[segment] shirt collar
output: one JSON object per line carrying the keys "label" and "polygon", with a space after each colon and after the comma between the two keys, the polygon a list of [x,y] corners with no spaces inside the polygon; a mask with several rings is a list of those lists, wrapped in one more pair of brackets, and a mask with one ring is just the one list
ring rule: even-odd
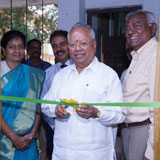
{"label": "shirt collar", "polygon": [[[95,65],[98,61],[97,57],[94,57],[94,58],[90,64],[85,68],[84,69],[82,72],[86,70],[90,70],[94,72],[95,72],[97,68],[96,69],[96,65]],[[77,72],[76,67],[76,66],[73,62],[72,69],[73,70]]]}
{"label": "shirt collar", "polygon": [[[154,41],[155,43],[156,39],[154,36],[153,38],[152,38],[147,42],[140,48],[136,51],[132,51],[131,54],[133,59],[134,58],[136,59],[146,54],[148,52],[144,52],[144,50],[152,45]],[[136,57],[137,58],[135,58],[135,57]]]}
{"label": "shirt collar", "polygon": [[[72,60],[70,59],[69,59],[63,64],[69,65],[73,64]],[[59,67],[64,63],[59,62],[57,63],[58,67]]]}

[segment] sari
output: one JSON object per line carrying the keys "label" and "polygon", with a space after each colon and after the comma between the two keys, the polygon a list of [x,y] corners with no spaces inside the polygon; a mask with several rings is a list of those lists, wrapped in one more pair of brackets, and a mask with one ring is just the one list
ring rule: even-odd
{"label": "sari", "polygon": [[[40,96],[41,88],[44,80],[45,74],[46,73],[40,70],[23,64],[21,64],[1,77],[1,81],[2,95],[5,96],[25,97],[28,98],[39,98]],[[33,103],[19,102],[9,101],[3,100],[2,103],[2,116],[6,122],[14,132],[15,134],[19,136],[23,136],[30,133],[34,125],[34,124],[36,117],[36,113],[38,108],[38,104]],[[19,159],[28,160],[37,160],[38,156],[36,147],[36,143],[35,139],[31,142],[30,147],[24,151],[18,151],[13,145],[10,139],[8,139],[2,132],[1,134],[1,142],[0,159],[7,160],[21,160]]]}

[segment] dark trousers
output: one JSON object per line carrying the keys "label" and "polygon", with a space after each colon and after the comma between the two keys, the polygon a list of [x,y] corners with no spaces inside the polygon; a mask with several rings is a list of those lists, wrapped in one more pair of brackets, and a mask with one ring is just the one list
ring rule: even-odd
{"label": "dark trousers", "polygon": [[48,156],[50,160],[51,160],[53,148],[53,136],[54,132],[52,128],[46,123],[45,127],[46,131],[47,145]]}

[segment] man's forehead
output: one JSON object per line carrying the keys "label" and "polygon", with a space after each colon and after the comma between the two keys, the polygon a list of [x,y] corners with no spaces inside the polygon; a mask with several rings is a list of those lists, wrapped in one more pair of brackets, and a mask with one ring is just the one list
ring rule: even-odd
{"label": "man's forehead", "polygon": [[41,46],[41,44],[37,41],[32,41],[29,46]]}
{"label": "man's forehead", "polygon": [[77,32],[89,32],[89,29],[81,26],[74,28],[71,32],[71,34]]}
{"label": "man's forehead", "polygon": [[130,17],[129,18],[127,21],[127,23],[132,22],[133,20],[133,22],[137,21],[142,22],[146,22],[147,20],[147,18],[145,14],[143,13],[138,13],[134,15],[133,15]]}
{"label": "man's forehead", "polygon": [[52,43],[58,43],[67,42],[68,40],[67,41],[66,37],[61,36],[57,36],[53,38]]}
{"label": "man's forehead", "polygon": [[90,34],[89,29],[82,27],[78,27],[74,29],[73,29],[70,34],[69,37],[70,41],[72,39],[80,39],[78,38],[83,39],[90,39]]}

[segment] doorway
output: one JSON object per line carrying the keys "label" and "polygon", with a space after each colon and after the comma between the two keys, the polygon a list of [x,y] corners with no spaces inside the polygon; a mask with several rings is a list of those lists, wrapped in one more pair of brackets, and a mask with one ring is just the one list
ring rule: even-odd
{"label": "doorway", "polygon": [[142,9],[142,6],[132,6],[132,7],[105,9],[91,9],[87,10],[87,24],[91,25],[95,32],[96,32],[97,48],[96,55],[100,61],[106,64],[112,68],[116,71],[119,77],[120,77],[123,71],[129,66],[130,62],[127,56],[126,50],[126,46],[125,33],[123,29],[125,25],[125,17],[128,12],[136,10]]}

